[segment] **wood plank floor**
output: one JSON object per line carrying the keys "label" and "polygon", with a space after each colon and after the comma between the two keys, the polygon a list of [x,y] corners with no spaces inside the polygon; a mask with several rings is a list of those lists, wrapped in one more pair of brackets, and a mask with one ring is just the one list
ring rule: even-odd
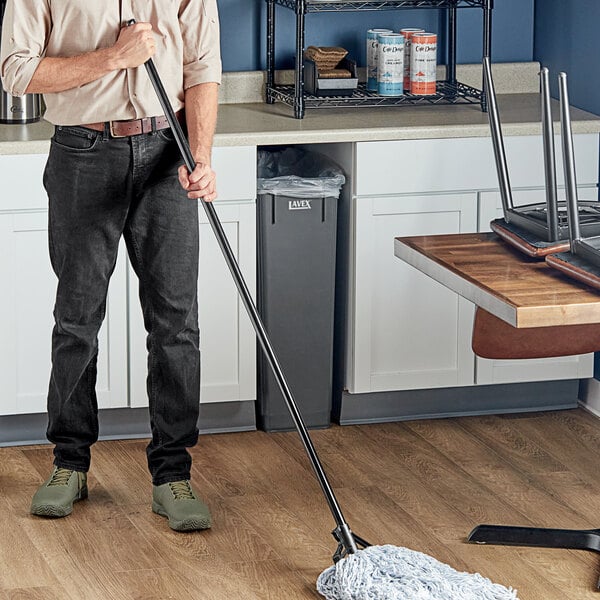
{"label": "wood plank floor", "polygon": [[[30,496],[49,473],[52,453],[49,446],[0,448],[0,600],[306,600],[320,598],[315,589],[316,576],[331,563],[333,522],[296,434],[254,432],[203,436],[194,451],[193,481],[213,511],[214,525],[210,531],[187,534],[171,532],[165,520],[150,511],[151,486],[146,469],[144,440],[100,442],[94,447],[89,500],[77,504],[71,517],[53,521],[28,515]],[[477,571],[495,581],[518,589],[520,600],[599,600],[600,592],[594,591],[600,574],[600,555],[590,552],[476,545],[464,543],[466,534],[480,522],[583,529],[600,528],[600,419],[580,409],[547,413],[419,421],[379,425],[338,427],[311,433],[349,524],[357,534],[376,544],[391,543],[426,552],[460,570]]]}

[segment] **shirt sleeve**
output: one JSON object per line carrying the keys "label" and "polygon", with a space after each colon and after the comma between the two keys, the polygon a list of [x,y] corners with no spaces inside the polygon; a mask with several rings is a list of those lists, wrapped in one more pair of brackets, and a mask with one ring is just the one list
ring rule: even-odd
{"label": "shirt sleeve", "polygon": [[8,93],[15,96],[23,96],[36,70],[44,55],[46,44],[51,28],[51,20],[48,0],[8,0],[3,21],[0,55],[0,74],[3,86]]}
{"label": "shirt sleeve", "polygon": [[183,40],[183,84],[185,90],[201,83],[212,82],[220,83],[222,70],[220,48],[220,31],[217,4],[217,0],[190,0],[182,2],[182,9],[179,16]]}

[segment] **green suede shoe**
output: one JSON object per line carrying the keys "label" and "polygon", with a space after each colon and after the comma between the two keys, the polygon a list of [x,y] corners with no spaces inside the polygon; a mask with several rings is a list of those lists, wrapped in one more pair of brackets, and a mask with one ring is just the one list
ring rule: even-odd
{"label": "green suede shoe", "polygon": [[73,503],[88,497],[87,478],[86,473],[59,467],[55,467],[50,477],[37,491],[33,497],[30,512],[35,515],[49,517],[63,517],[69,515],[73,509]]}
{"label": "green suede shoe", "polygon": [[177,531],[189,531],[207,529],[211,527],[211,517],[208,507],[198,498],[187,480],[176,481],[153,487],[153,495],[152,508],[153,512],[168,518],[170,528]]}

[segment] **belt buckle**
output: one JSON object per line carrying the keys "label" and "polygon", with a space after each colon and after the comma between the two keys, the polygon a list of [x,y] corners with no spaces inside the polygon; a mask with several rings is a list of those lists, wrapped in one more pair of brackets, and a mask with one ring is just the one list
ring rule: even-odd
{"label": "belt buckle", "polygon": [[118,123],[120,121],[109,121],[109,130],[112,138],[121,138],[128,137],[128,134],[119,134],[115,133],[113,125],[114,123]]}

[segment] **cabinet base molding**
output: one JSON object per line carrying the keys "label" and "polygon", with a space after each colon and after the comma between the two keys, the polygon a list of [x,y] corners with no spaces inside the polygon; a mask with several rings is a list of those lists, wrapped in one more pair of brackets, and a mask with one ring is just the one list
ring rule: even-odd
{"label": "cabinet base molding", "polygon": [[[238,401],[200,404],[199,428],[202,434],[251,431],[256,429],[255,414],[255,401]],[[148,408],[124,408],[99,410],[100,440],[143,438],[150,437]],[[20,415],[0,416],[0,447],[48,443],[46,437],[47,417],[45,413]]]}
{"label": "cabinet base molding", "polygon": [[434,418],[555,410],[576,408],[578,403],[579,379],[554,381],[462,387],[355,394],[343,392],[340,400],[334,408],[334,420],[342,425],[348,425]]}

